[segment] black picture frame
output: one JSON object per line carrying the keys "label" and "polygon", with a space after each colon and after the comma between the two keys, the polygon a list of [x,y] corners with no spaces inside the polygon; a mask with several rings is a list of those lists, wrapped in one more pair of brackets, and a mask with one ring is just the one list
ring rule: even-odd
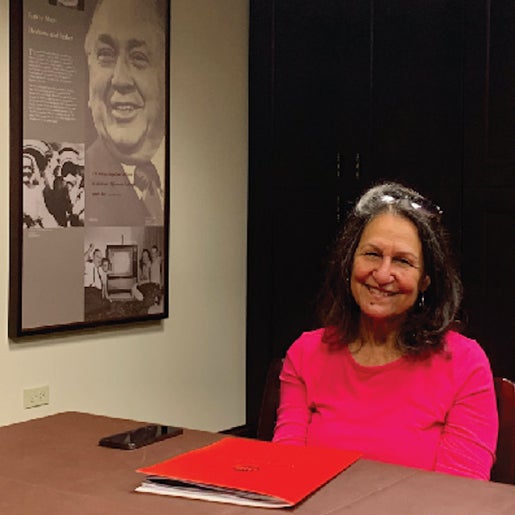
{"label": "black picture frame", "polygon": [[[163,319],[169,317],[169,285],[168,281],[170,189],[170,0],[14,0],[10,0],[10,266],[8,335],[12,339],[33,335]],[[130,268],[129,278],[119,271],[125,267]],[[131,1],[139,8],[131,10]]]}

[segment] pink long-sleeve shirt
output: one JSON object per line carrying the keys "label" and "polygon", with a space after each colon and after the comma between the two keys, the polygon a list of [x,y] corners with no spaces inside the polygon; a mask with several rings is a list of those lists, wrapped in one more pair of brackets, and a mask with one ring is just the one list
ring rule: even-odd
{"label": "pink long-sleeve shirt", "polygon": [[381,366],[364,366],[357,364],[346,345],[336,349],[322,342],[323,328],[302,335],[290,348],[285,358],[281,376],[281,398],[274,441],[291,444],[336,447],[361,451],[365,458],[482,479],[488,479],[493,462],[497,438],[498,420],[492,375],[488,359],[478,343],[455,332],[449,332],[446,337],[444,350],[423,360],[403,357]]}

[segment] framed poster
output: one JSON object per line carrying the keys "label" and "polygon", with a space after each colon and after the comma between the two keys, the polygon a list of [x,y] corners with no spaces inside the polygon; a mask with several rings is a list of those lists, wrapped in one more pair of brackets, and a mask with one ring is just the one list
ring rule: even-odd
{"label": "framed poster", "polygon": [[11,187],[9,336],[14,337],[109,324],[166,318],[168,313],[169,169],[169,80],[170,0],[10,0],[10,107],[11,129],[10,181]]}

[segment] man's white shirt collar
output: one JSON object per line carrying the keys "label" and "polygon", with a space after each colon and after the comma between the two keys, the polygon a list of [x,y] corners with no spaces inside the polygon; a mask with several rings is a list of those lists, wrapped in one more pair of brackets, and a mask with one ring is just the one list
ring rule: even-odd
{"label": "man's white shirt collar", "polygon": [[[160,197],[164,196],[163,195],[165,180],[164,182],[165,160],[165,149],[164,144],[165,138],[163,137],[159,146],[153,157],[152,157],[150,161],[155,167],[160,178],[161,184],[160,192]],[[134,186],[134,178],[136,166],[123,163],[121,163],[123,169],[130,184]],[[140,200],[142,199],[143,193],[138,187],[134,187],[134,191]]]}

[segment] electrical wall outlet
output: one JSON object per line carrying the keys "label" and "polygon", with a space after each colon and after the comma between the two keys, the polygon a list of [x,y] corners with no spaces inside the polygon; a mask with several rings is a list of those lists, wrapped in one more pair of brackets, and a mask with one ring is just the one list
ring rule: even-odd
{"label": "electrical wall outlet", "polygon": [[49,385],[28,389],[23,390],[23,400],[24,408],[27,409],[49,404]]}

